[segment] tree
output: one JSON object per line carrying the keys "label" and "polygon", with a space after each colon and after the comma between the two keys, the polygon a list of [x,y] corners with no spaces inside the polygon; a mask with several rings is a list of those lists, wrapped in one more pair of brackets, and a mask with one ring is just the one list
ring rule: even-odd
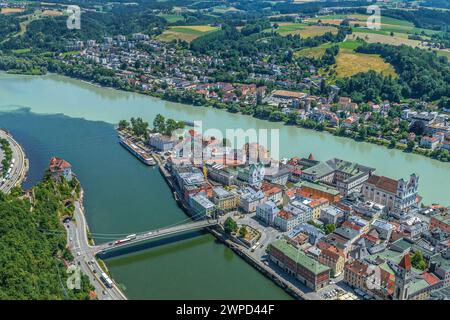
{"label": "tree", "polygon": [[358,134],[358,139],[362,141],[364,141],[367,137],[367,129],[365,127],[361,127],[360,129],[359,127]]}
{"label": "tree", "polygon": [[335,228],[334,224],[326,224],[324,228],[324,230],[326,234],[330,234],[330,233],[334,232]]}
{"label": "tree", "polygon": [[132,118],[130,119],[132,130],[134,135],[139,136],[144,136],[144,138],[147,138],[148,134],[147,130],[148,128],[148,123],[143,121],[143,119],[139,117],[137,118]]}
{"label": "tree", "polygon": [[421,121],[414,121],[414,122],[411,126],[409,132],[414,132],[417,136],[423,135],[423,134],[425,130],[425,124]]}
{"label": "tree", "polygon": [[153,126],[155,131],[161,133],[165,132],[165,118],[161,114],[157,114],[153,122]]}
{"label": "tree", "polygon": [[245,238],[246,234],[247,236],[248,230],[245,228],[247,227],[243,225],[239,230],[239,233],[240,237]]}
{"label": "tree", "polygon": [[174,130],[175,130],[179,127],[178,126],[176,121],[172,119],[167,119],[165,124],[165,128],[164,133],[165,135],[170,136]]}
{"label": "tree", "polygon": [[397,140],[394,138],[393,137],[390,141],[389,146],[387,147],[391,148],[395,148],[397,143]]}
{"label": "tree", "polygon": [[411,263],[413,267],[420,270],[424,270],[427,268],[427,264],[424,258],[422,253],[420,251],[416,251],[411,258]]}
{"label": "tree", "polygon": [[414,151],[413,150],[415,146],[415,142],[411,140],[409,141],[408,141],[406,149],[408,152]]}
{"label": "tree", "polygon": [[128,129],[130,124],[129,123],[127,120],[120,120],[118,126],[119,124],[119,130],[121,130]]}
{"label": "tree", "polygon": [[224,224],[224,228],[226,233],[229,234],[236,231],[238,228],[237,223],[230,217],[228,217],[225,222]]}

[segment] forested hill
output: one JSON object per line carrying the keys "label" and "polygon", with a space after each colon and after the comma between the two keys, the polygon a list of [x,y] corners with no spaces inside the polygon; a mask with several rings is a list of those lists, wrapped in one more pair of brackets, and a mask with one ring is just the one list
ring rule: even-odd
{"label": "forested hill", "polygon": [[68,276],[64,262],[72,260],[72,256],[66,247],[66,232],[60,221],[60,217],[73,211],[73,205],[63,206],[67,199],[73,199],[72,191],[76,185],[67,183],[57,184],[48,179],[33,188],[30,197],[24,196],[20,189],[14,189],[11,195],[0,194],[0,300],[9,299],[90,299],[88,294],[92,287],[87,278],[83,274],[80,290],[68,290],[66,282]]}
{"label": "forested hill", "polygon": [[360,73],[348,78],[340,79],[336,82],[341,88],[341,94],[351,96],[354,101],[359,102],[386,100],[398,102],[402,99],[408,98],[421,99],[425,101],[435,101],[441,99],[446,99],[450,94],[450,69],[448,66],[446,57],[439,57],[433,52],[409,47],[404,45],[400,46],[396,46],[384,44],[365,44],[355,50],[359,53],[380,55],[384,60],[392,65],[395,69],[398,77],[384,76],[373,71],[365,73]]}
{"label": "forested hill", "polygon": [[403,96],[411,98],[421,98],[425,100],[436,100],[443,96],[448,96],[450,92],[450,69],[447,63],[447,58],[443,57],[439,57],[433,52],[412,48],[404,45],[400,46],[396,46],[383,44],[368,44],[357,49],[358,52],[372,54],[378,54],[388,62],[393,65],[399,75],[400,80],[403,86]]}

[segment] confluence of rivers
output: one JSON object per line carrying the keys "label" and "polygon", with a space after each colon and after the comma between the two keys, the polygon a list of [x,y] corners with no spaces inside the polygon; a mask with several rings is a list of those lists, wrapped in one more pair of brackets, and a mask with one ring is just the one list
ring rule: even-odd
{"label": "confluence of rivers", "polygon": [[[204,129],[217,128],[223,132],[227,129],[279,129],[280,141],[280,155],[284,157],[314,155],[316,159],[325,160],[334,157],[354,161],[377,168],[376,173],[395,178],[407,178],[412,171],[420,175],[420,191],[425,203],[438,202],[445,205],[450,205],[450,164],[420,156],[301,128],[290,127],[216,109],[177,104],[142,95],[98,87],[58,75],[36,76],[19,76],[0,73],[0,126],[10,130],[18,142],[23,145],[30,161],[30,171],[24,187],[30,187],[40,180],[51,156],[60,156],[71,162],[85,190],[85,204],[87,220],[97,242],[104,242],[123,235],[165,226],[187,218],[173,199],[170,191],[157,169],[151,169],[141,164],[118,144],[113,125],[122,119],[141,117],[150,123],[158,112],[168,118],[193,121],[202,120]],[[195,233],[181,236],[169,242],[163,242],[142,251],[106,260],[114,279],[125,288],[124,292],[130,299],[289,299],[288,295],[207,233]]]}

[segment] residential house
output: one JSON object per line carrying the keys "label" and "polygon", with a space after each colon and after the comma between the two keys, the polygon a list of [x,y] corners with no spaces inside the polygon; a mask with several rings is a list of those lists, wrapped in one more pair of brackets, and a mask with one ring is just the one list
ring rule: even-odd
{"label": "residential house", "polygon": [[204,193],[199,193],[194,195],[190,195],[189,199],[189,203],[190,207],[192,210],[195,218],[202,218],[206,216],[209,216],[207,217],[213,216],[216,210],[216,205],[209,200]]}
{"label": "residential house", "polygon": [[336,225],[344,219],[344,212],[340,209],[334,206],[327,206],[329,207],[322,208],[321,211],[320,216],[320,220],[325,224],[331,224]]}
{"label": "residential house", "polygon": [[149,138],[149,145],[161,151],[166,152],[172,149],[173,148],[176,141],[171,138],[171,137],[163,135],[159,133],[154,133],[156,134],[151,134]]}
{"label": "residential house", "polygon": [[282,232],[290,231],[299,223],[298,216],[293,213],[289,211],[281,210],[277,215],[274,220],[274,223],[275,227],[279,228]]}
{"label": "residential house", "polygon": [[215,204],[216,205],[218,210],[222,213],[227,212],[233,210],[237,208],[239,204],[239,197],[234,193],[230,192],[226,190],[222,187],[216,187],[214,188],[213,189],[213,197],[212,199]]}
{"label": "residential house", "polygon": [[433,137],[423,136],[420,141],[420,146],[428,149],[435,150],[439,145],[439,140],[437,137]]}
{"label": "residential house", "polygon": [[243,211],[247,213],[251,213],[256,211],[257,206],[265,202],[266,200],[264,193],[260,190],[256,190],[250,187],[246,187],[244,188],[237,191],[237,192],[240,198],[240,202],[239,206]]}
{"label": "residential house", "polygon": [[279,213],[280,211],[276,205],[273,201],[268,201],[264,203],[257,206],[256,213],[256,217],[268,225],[274,225],[275,218]]}
{"label": "residential house", "polygon": [[345,261],[345,257],[344,252],[336,247],[331,245],[327,245],[326,247],[321,250],[318,260],[321,264],[328,266],[331,270],[331,276],[336,277],[340,275],[344,271]]}
{"label": "residential house", "polygon": [[50,161],[49,167],[49,171],[52,179],[59,182],[63,177],[66,181],[71,181],[73,177],[72,168],[71,164],[63,159],[57,157],[53,157]]}

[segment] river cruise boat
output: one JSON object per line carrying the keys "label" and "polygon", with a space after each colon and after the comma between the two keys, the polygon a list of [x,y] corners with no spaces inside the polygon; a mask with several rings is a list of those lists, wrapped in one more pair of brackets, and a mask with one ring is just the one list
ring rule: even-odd
{"label": "river cruise boat", "polygon": [[144,151],[141,147],[137,146],[133,141],[125,137],[126,136],[119,135],[119,140],[120,144],[124,147],[131,153],[135,156],[142,162],[147,165],[151,166],[156,165],[155,161],[148,152]]}

